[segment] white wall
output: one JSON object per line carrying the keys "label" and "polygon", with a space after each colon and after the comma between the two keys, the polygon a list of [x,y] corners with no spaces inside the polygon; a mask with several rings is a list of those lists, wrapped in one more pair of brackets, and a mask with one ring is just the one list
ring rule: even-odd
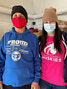
{"label": "white wall", "polygon": [[32,0],[0,0],[0,40],[1,38],[5,32],[9,31],[10,29],[11,31],[12,26],[10,12],[11,14],[11,10],[14,5],[20,5],[24,6],[24,7],[27,11],[28,13],[33,14],[34,10],[33,12],[33,5]]}
{"label": "white wall", "polygon": [[[38,28],[39,30],[42,29],[42,19],[43,13],[45,8],[53,7],[57,9],[57,13],[67,12],[67,0],[61,0],[63,1],[59,0],[0,0],[0,39],[5,32],[10,30],[12,25],[11,22],[11,16],[10,18],[11,8],[15,5],[19,5],[17,4],[24,6],[24,7],[27,11],[29,15],[29,21],[27,22],[29,22],[27,26],[29,27],[27,28],[33,27],[32,22],[35,21],[36,22],[36,26],[35,24],[34,28]],[[60,20],[64,20],[67,21],[67,15],[60,15],[62,16],[58,16],[58,17]]]}
{"label": "white wall", "polygon": [[[57,13],[67,12],[67,0],[33,0],[34,2],[34,8],[35,14],[42,14],[43,13],[45,8],[53,7],[57,9]],[[67,15],[61,15],[63,16],[59,16],[57,17],[61,20],[63,20],[67,21]]]}
{"label": "white wall", "polygon": [[[10,9],[10,13],[11,12],[11,8],[15,5],[19,5],[17,4],[24,6],[26,9],[28,13],[28,14],[37,15],[43,14],[45,8],[51,7],[55,7],[57,10],[57,12],[63,11],[67,11],[67,0],[61,0],[63,1],[59,0],[0,0],[0,7],[4,7],[5,9],[5,7]],[[66,20],[64,17],[63,15],[63,19]],[[4,19],[1,17],[0,17],[0,18]],[[59,17],[60,19],[60,16]],[[66,16],[65,15],[65,17],[66,17]]]}
{"label": "white wall", "polygon": [[10,29],[11,24],[10,21],[10,16],[5,14],[1,14],[0,12],[0,40],[1,38],[5,32],[9,31]]}
{"label": "white wall", "polygon": [[[61,0],[63,1],[59,0],[33,0],[33,2],[34,6],[33,4],[34,11],[34,15],[33,13],[34,17],[36,15],[41,15],[42,16],[44,12],[44,9],[47,8],[52,7],[56,8],[57,12],[55,13],[59,14],[60,13],[61,14],[65,12],[67,12],[67,0]],[[35,25],[36,29],[38,26],[38,29],[42,29],[42,17],[40,18],[32,20],[36,22],[36,27]],[[58,18],[60,20],[62,20],[67,21],[67,15],[59,15]],[[32,24],[29,23],[29,25],[33,27]]]}
{"label": "white wall", "polygon": [[42,13],[43,12],[45,8],[53,7],[57,9],[57,11],[63,10],[66,9],[67,11],[67,0],[32,0],[34,1],[34,5],[35,13],[38,14]]}
{"label": "white wall", "polygon": [[[21,5],[25,7],[27,9],[28,13],[32,14],[33,12],[33,0],[0,0],[0,6],[3,7],[7,7],[8,8],[9,6],[10,10],[14,5]],[[11,10],[10,11],[11,13]]]}

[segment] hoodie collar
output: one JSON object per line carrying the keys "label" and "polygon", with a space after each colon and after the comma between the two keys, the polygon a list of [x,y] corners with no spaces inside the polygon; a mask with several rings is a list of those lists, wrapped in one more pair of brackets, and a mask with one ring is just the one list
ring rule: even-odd
{"label": "hoodie collar", "polygon": [[26,35],[30,33],[32,32],[30,30],[26,28],[25,31],[19,34],[15,32],[15,28],[13,26],[12,29],[13,30],[9,31],[15,35],[20,36]]}

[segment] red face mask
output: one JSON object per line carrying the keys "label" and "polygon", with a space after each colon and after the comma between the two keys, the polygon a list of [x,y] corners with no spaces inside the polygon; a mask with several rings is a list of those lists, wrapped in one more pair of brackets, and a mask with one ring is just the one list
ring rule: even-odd
{"label": "red face mask", "polygon": [[26,25],[27,21],[25,18],[17,17],[16,18],[12,18],[12,22],[14,26],[18,28],[22,28]]}

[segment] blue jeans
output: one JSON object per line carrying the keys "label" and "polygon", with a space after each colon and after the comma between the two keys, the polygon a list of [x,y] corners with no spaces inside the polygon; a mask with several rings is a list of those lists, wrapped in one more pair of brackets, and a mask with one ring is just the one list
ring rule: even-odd
{"label": "blue jeans", "polygon": [[67,89],[67,86],[60,86],[52,84],[51,84],[41,79],[40,78],[39,86],[40,84],[40,89]]}

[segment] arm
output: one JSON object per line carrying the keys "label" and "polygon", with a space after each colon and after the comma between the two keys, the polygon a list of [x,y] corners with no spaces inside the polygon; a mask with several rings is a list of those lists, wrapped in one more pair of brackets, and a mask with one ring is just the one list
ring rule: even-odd
{"label": "arm", "polygon": [[62,32],[63,35],[65,40],[67,46],[67,32]]}
{"label": "arm", "polygon": [[65,44],[66,44],[65,47],[65,52],[66,56],[64,62],[65,66],[64,73],[64,79],[67,84],[67,33],[66,32],[62,32],[63,36],[64,36]]}
{"label": "arm", "polygon": [[0,89],[3,89],[3,84],[1,80],[0,83]]}
{"label": "arm", "polygon": [[31,86],[31,89],[38,89],[39,86],[38,85],[40,77],[40,66],[41,62],[39,56],[39,42],[37,38],[36,42],[35,55],[34,60],[35,72],[35,78]]}
{"label": "arm", "polygon": [[4,47],[4,36],[0,42],[0,89],[3,89],[2,78],[3,73],[4,69],[5,61],[5,54],[3,50],[4,50],[3,47],[4,49],[3,45]]}

